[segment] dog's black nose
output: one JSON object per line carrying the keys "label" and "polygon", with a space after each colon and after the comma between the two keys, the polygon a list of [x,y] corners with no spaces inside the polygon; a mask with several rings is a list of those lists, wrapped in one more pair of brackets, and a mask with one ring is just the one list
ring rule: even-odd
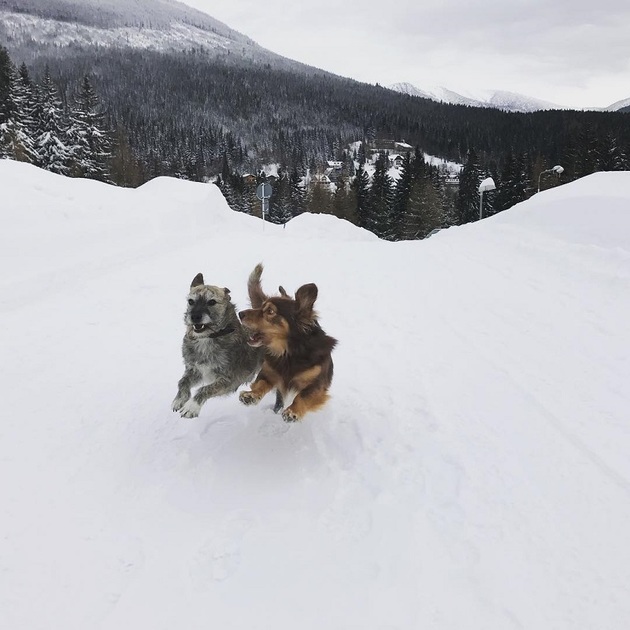
{"label": "dog's black nose", "polygon": [[191,316],[191,321],[194,323],[200,323],[202,319],[202,314],[196,313],[192,313]]}

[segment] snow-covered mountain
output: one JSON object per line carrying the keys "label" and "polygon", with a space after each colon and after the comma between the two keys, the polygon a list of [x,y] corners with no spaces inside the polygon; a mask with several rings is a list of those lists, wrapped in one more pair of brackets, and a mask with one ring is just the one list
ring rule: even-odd
{"label": "snow-covered mountain", "polygon": [[164,51],[204,50],[206,54],[233,56],[261,62],[275,62],[281,65],[297,64],[265,49],[246,36],[204,13],[173,0],[58,0],[0,0],[0,38],[12,49],[30,50],[35,45],[48,47],[60,52],[87,47],[126,47]]}
{"label": "snow-covered mountain", "polygon": [[[290,630],[393,629],[486,630],[622,630],[630,627],[630,436],[628,418],[630,399],[630,173],[599,173],[548,191],[487,220],[443,231],[427,240],[391,244],[330,215],[301,215],[282,228],[230,210],[216,186],[159,177],[134,190],[55,175],[25,164],[0,159],[0,252],[0,392],[0,628],[10,630]],[[307,281],[319,285],[318,309],[324,329],[339,339],[331,401],[320,411],[291,426],[271,411],[272,401],[245,408],[234,395],[208,401],[197,420],[183,420],[169,409],[181,371],[182,314],[190,281],[201,270],[211,283],[230,287],[235,303],[245,308],[247,275],[261,259],[265,264],[264,285],[270,292],[280,284],[292,291]]]}
{"label": "snow-covered mountain", "polygon": [[420,89],[409,83],[397,83],[389,86],[389,89],[399,92],[441,102],[479,107],[490,107],[507,111],[524,112],[553,109],[563,109],[561,106],[545,101],[513,92],[498,90],[478,90],[464,94],[456,92],[444,87],[435,87]]}
{"label": "snow-covered mountain", "polygon": [[626,98],[616,102],[603,109],[606,111],[617,111],[624,110],[630,107],[630,98]]}
{"label": "snow-covered mountain", "polygon": [[[420,89],[410,83],[403,82],[390,85],[389,89],[402,93],[441,102],[479,107],[487,107],[516,112],[529,112],[553,109],[572,109],[563,106],[517,93],[501,90],[478,90],[459,93],[444,87],[433,87]],[[630,97],[616,102],[604,108],[599,107],[583,108],[592,111],[618,111],[630,107]]]}

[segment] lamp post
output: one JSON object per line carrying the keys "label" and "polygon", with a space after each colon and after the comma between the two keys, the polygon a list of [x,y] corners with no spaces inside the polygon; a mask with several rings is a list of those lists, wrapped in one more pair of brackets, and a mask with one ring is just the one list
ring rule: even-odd
{"label": "lamp post", "polygon": [[539,174],[538,183],[538,187],[537,192],[540,192],[541,180],[542,175],[544,174],[555,173],[558,177],[564,170],[563,166],[557,165],[549,169],[543,171]]}
{"label": "lamp post", "polygon": [[479,207],[479,220],[483,219],[483,193],[489,191],[495,190],[496,186],[494,181],[490,176],[481,182],[478,189],[480,198]]}

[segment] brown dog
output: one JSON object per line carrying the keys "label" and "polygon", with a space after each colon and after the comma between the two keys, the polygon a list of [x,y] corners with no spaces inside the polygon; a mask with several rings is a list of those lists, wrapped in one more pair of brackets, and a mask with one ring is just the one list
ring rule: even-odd
{"label": "brown dog", "polygon": [[283,419],[288,422],[298,421],[308,412],[320,408],[329,398],[328,392],[333,376],[333,364],[331,353],[337,342],[323,331],[319,324],[313,307],[319,292],[315,284],[307,284],[297,289],[294,300],[280,287],[281,297],[268,297],[263,293],[260,281],[263,268],[260,263],[249,276],[248,289],[252,308],[238,313],[243,325],[249,333],[248,343],[254,347],[264,347],[266,352],[262,368],[250,391],[242,391],[239,398],[244,404],[256,404],[270,391],[275,388],[278,394],[274,411],[278,412],[289,398],[293,396],[293,401],[282,413]]}

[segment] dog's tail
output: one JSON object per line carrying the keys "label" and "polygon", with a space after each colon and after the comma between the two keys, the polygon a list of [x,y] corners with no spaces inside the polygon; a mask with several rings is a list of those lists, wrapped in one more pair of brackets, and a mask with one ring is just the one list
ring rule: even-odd
{"label": "dog's tail", "polygon": [[256,309],[261,307],[263,303],[267,298],[267,297],[262,290],[261,283],[261,279],[263,268],[262,263],[258,263],[250,275],[248,281],[248,291],[251,307]]}

